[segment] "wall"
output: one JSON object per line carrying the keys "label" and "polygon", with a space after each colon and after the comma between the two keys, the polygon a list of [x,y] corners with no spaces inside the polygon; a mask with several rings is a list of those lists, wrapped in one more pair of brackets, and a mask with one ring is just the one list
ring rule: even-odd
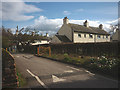
{"label": "wall", "polygon": [[[101,37],[102,38],[98,38],[96,34],[96,42],[110,42],[110,36],[107,37],[109,38],[106,38],[106,35],[100,35]],[[102,37],[104,36],[104,38]]]}
{"label": "wall", "polygon": [[55,36],[54,36],[51,41],[51,43],[61,43],[61,41]]}
{"label": "wall", "polygon": [[66,35],[72,42],[72,31],[70,27],[69,28],[69,24],[63,24],[61,28],[59,29],[58,34],[59,35]]}
{"label": "wall", "polygon": [[[94,42],[110,42],[110,37],[109,35],[107,39],[105,35],[104,34],[104,38],[103,40],[103,35],[99,35],[101,36],[101,38],[97,38],[97,35],[93,34],[92,33],[93,37],[94,38],[89,38],[89,34],[84,33],[79,33],[80,34],[81,34],[81,37],[78,37],[78,36],[78,32],[74,32],[74,43],[87,43],[91,42],[89,43]],[[84,34],[86,34],[86,38],[85,39]]]}
{"label": "wall", "polygon": [[17,88],[19,84],[18,83],[18,78],[16,74],[16,67],[15,62],[13,57],[10,53],[3,49],[2,50],[2,88]]}
{"label": "wall", "polygon": [[120,40],[119,37],[120,36],[119,33],[120,31],[118,29],[112,36],[112,41],[115,41]]}
{"label": "wall", "polygon": [[78,36],[78,32],[74,32],[74,43],[81,43],[94,42],[94,36],[93,34],[93,38],[89,38],[89,34],[86,34],[86,38],[84,38],[84,34],[86,33],[79,33],[81,34],[81,38],[79,37]]}

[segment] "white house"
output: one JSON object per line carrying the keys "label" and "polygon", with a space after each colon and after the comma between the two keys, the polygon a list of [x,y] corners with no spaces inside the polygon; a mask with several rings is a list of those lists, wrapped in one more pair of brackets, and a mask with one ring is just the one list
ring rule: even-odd
{"label": "white house", "polygon": [[34,43],[31,43],[31,45],[36,45],[49,44],[50,42],[50,41],[46,39],[43,39],[39,40],[34,40]]}
{"label": "white house", "polygon": [[94,42],[92,43],[97,42],[110,42],[110,34],[108,33],[104,30],[103,29],[103,25],[101,24],[100,23],[99,27],[95,27],[89,26],[89,22],[87,20],[82,24],[84,25],[81,25],[69,23],[69,20],[66,16],[63,20],[63,24],[57,33],[52,39],[51,43],[70,43],[68,42],[77,43],[89,43]]}
{"label": "white house", "polygon": [[120,41],[120,30],[118,29],[116,29],[116,31],[112,36],[112,40],[113,42],[118,41]]}

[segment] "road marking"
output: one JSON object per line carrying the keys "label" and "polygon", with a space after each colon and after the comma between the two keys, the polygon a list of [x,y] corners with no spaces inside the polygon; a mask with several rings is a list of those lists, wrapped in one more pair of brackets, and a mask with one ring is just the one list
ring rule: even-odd
{"label": "road marking", "polygon": [[34,77],[36,76],[27,69],[28,73],[29,73]]}
{"label": "road marking", "polygon": [[66,71],[63,72],[71,73],[74,71],[71,70],[68,70]]}
{"label": "road marking", "polygon": [[38,78],[40,77],[36,76],[35,77],[40,84],[45,88],[49,88]]}
{"label": "road marking", "polygon": [[32,75],[32,76],[36,78],[36,79],[44,88],[48,88],[39,78],[39,77],[35,75],[27,69],[27,72]]}
{"label": "road marking", "polygon": [[76,68],[68,66],[65,66],[75,70],[79,71],[83,71]]}
{"label": "road marking", "polygon": [[52,75],[53,82],[57,82],[64,81],[67,79],[61,79],[54,75]]}
{"label": "road marking", "polygon": [[89,71],[86,70],[84,71],[92,75],[96,75],[94,74]]}

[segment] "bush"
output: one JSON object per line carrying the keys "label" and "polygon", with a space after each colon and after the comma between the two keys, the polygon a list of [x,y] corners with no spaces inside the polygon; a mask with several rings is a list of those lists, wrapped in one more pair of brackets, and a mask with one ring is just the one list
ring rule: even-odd
{"label": "bush", "polygon": [[67,62],[72,62],[72,60],[66,52],[64,55],[64,59],[63,60]]}
{"label": "bush", "polygon": [[50,58],[56,59],[57,57],[57,55],[55,54],[50,56],[52,57]]}
{"label": "bush", "polygon": [[107,58],[104,56],[100,56],[102,57],[95,58],[91,58],[90,61],[91,62],[89,66],[92,70],[96,70],[94,68],[98,69],[95,71],[99,70],[98,71],[108,75],[112,75],[110,76],[114,75],[116,77],[118,74],[118,64],[120,61],[119,59],[111,58]]}

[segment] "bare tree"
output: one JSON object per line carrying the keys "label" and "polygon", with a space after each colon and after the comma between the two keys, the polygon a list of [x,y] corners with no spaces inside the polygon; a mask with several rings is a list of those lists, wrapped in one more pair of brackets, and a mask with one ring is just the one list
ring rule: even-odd
{"label": "bare tree", "polygon": [[118,28],[118,24],[114,25],[111,24],[110,27],[110,31],[109,32],[111,35],[115,33],[115,32]]}

